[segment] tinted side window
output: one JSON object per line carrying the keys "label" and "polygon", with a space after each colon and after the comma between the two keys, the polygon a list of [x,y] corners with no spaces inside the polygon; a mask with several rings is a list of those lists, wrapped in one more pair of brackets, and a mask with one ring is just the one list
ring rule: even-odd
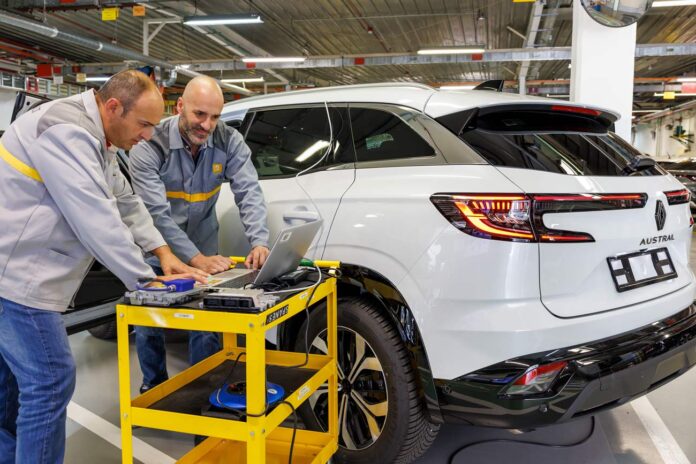
{"label": "tinted side window", "polygon": [[434,149],[410,127],[398,117],[390,113],[381,110],[361,108],[351,108],[350,111],[357,161],[372,161],[434,156]]}
{"label": "tinted side window", "polygon": [[256,112],[255,116],[247,134],[246,141],[252,152],[252,159],[260,178],[277,176],[294,175],[308,168],[318,161],[329,146],[330,132],[326,110],[323,106],[313,108],[298,108],[262,111]]}

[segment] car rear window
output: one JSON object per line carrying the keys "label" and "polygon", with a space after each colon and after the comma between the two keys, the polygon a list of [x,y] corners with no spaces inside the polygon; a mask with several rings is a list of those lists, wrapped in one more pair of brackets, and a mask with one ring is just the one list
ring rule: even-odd
{"label": "car rear window", "polygon": [[583,115],[556,113],[549,111],[501,111],[478,116],[468,113],[465,117],[469,120],[457,135],[492,165],[528,169],[579,176],[663,175],[662,171],[654,166],[634,168],[636,159],[641,153],[610,131],[608,121]]}

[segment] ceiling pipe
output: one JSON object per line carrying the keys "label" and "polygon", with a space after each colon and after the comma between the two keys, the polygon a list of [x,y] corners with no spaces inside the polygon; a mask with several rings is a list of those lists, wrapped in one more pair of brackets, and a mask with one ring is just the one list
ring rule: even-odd
{"label": "ceiling pipe", "polygon": [[[176,69],[179,73],[192,77],[200,76],[200,73],[177,66],[168,62],[144,55],[125,48],[102,42],[75,34],[69,33],[47,25],[10,14],[4,11],[0,11],[0,24],[20,28],[38,34],[85,48],[90,49],[120,57],[124,59],[159,66],[165,69]],[[253,93],[241,87],[219,82],[220,86],[246,96],[254,94]]]}

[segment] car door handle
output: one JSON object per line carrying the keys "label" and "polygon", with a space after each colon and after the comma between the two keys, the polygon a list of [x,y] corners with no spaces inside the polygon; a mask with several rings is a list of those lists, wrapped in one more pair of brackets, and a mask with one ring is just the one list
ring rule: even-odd
{"label": "car door handle", "polygon": [[319,214],[313,211],[299,210],[294,210],[292,211],[286,212],[283,214],[283,218],[285,221],[298,220],[303,220],[307,222],[315,221],[319,219]]}

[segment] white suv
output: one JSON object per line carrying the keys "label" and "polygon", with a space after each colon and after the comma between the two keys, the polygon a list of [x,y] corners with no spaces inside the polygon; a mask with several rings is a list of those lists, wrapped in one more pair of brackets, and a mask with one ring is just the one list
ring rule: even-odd
{"label": "white suv", "polygon": [[[506,428],[528,429],[567,420],[618,405],[679,376],[696,362],[694,278],[688,264],[692,228],[688,193],[680,183],[612,132],[615,113],[565,102],[482,90],[449,92],[414,84],[378,84],[319,89],[248,98],[226,105],[222,120],[239,128],[251,149],[267,203],[272,238],[285,226],[322,217],[325,222],[307,257],[341,260],[344,266],[339,291],[340,415],[340,463],[412,462],[430,446],[442,422],[455,422]],[[322,313],[319,307],[307,324],[301,320],[283,326],[276,335],[279,348],[303,351],[306,329],[314,352],[325,350]],[[219,205],[222,252],[242,254],[247,246],[230,191],[224,188]],[[312,398],[302,417],[311,426],[323,427],[326,422],[326,397],[320,393]]]}

